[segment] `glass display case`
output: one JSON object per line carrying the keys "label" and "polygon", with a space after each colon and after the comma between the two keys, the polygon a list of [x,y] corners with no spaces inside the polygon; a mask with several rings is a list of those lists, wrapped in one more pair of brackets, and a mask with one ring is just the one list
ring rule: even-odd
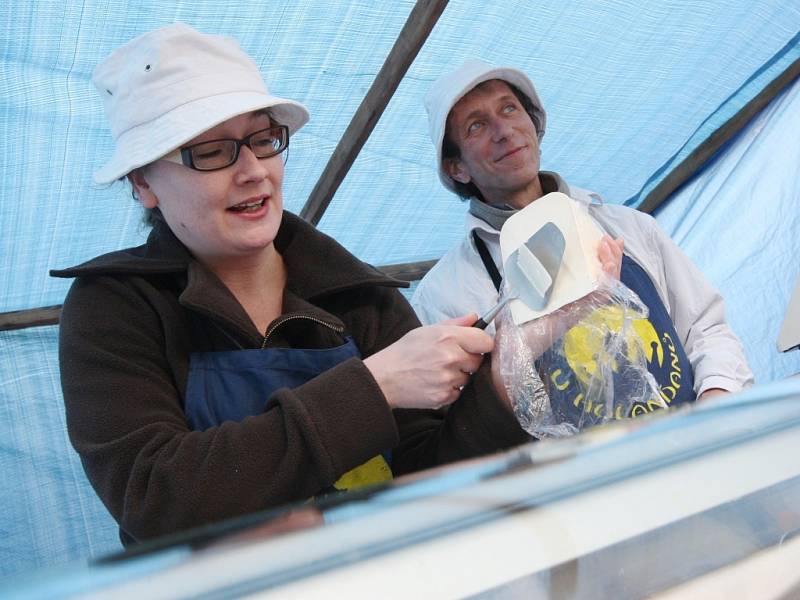
{"label": "glass display case", "polygon": [[340,596],[363,598],[659,598],[664,599],[729,597],[732,588],[738,597],[791,598],[800,594],[796,565],[800,549],[800,471],[800,379],[791,379],[662,415],[597,428],[571,438],[537,442],[500,454],[417,474],[377,488],[249,516],[154,542],[91,563],[19,577],[0,587],[0,597],[169,598],[306,598]]}

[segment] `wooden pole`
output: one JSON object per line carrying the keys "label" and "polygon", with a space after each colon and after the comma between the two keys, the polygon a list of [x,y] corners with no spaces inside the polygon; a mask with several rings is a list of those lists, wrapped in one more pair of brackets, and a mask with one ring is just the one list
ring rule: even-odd
{"label": "wooden pole", "polygon": [[61,305],[48,307],[0,313],[0,331],[20,329],[28,327],[51,325],[58,323],[61,310]]}
{"label": "wooden pole", "polygon": [[423,261],[388,265],[376,267],[389,276],[403,281],[412,282],[421,279],[433,266],[438,261],[434,260]]}
{"label": "wooden pole", "polygon": [[[30,327],[44,326],[58,324],[61,311],[61,305],[0,313],[0,331],[14,330]],[[436,260],[385,265],[376,267],[389,276],[404,281],[411,282],[421,279],[436,262]]]}
{"label": "wooden pole", "polygon": [[771,101],[784,89],[800,76],[800,59],[797,59],[734,115],[716,130],[671,171],[663,180],[650,191],[638,208],[643,212],[652,213],[699,170],[718,150],[734,136]]}
{"label": "wooden pole", "polygon": [[384,111],[396,89],[447,5],[448,0],[418,0],[376,78],[362,101],[300,213],[301,217],[316,226],[319,222],[337,190]]}

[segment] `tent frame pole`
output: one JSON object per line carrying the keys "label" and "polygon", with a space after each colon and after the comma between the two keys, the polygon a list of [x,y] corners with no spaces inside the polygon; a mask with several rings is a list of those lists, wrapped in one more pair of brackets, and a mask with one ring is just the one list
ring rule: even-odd
{"label": "tent frame pole", "polygon": [[[5,331],[58,324],[61,311],[61,305],[0,313],[0,331]],[[409,282],[420,280],[437,261],[433,260],[388,265],[378,268],[385,274],[396,279]]]}
{"label": "tent frame pole", "polygon": [[637,209],[647,213],[653,212],[705,165],[707,161],[731,139],[772,100],[785,88],[800,76],[800,57],[765,87],[736,113],[717,129],[674,168],[648,194]]}
{"label": "tent frame pole", "polygon": [[418,0],[396,40],[383,65],[354,115],[300,213],[301,217],[316,226],[319,222],[332,199],[388,104],[395,91],[447,5],[449,0]]}
{"label": "tent frame pole", "polygon": [[[654,211],[696,172],[728,141],[784,89],[800,77],[800,59],[797,59],[740,110],[712,134],[658,184],[648,195],[638,209],[650,213]],[[352,127],[362,119],[372,116],[370,132],[381,115],[370,112],[368,116],[365,106],[376,85],[400,42],[399,37],[384,66],[355,115],[303,210],[306,218],[316,225],[366,138],[358,144],[345,142]],[[0,331],[58,324],[61,305],[47,307],[0,313]],[[379,267],[385,274],[409,282],[421,279],[437,260],[424,261],[396,264]],[[323,200],[321,196],[314,193],[325,186],[326,173],[335,171],[339,174],[335,185]],[[415,12],[422,5],[430,9],[430,5],[442,6],[435,18],[438,18],[447,2],[430,2],[419,0],[400,35],[409,27]],[[336,159],[337,167],[333,167],[337,154],[344,145],[341,154],[352,154],[352,158],[342,171],[342,160]],[[396,82],[390,93],[386,96],[382,111],[397,86]],[[418,51],[418,47],[401,73],[405,72]],[[425,38],[435,23],[435,19],[425,33]],[[359,117],[363,107],[366,116]]]}

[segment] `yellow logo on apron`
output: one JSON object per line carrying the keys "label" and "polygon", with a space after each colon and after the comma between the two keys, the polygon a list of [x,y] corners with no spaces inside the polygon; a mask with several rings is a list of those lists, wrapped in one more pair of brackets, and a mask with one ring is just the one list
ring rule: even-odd
{"label": "yellow logo on apron", "polygon": [[[603,360],[606,353],[605,342],[608,331],[618,334],[622,331],[624,318],[622,308],[615,306],[608,306],[599,308],[568,331],[564,337],[564,353],[569,365],[581,383],[586,387],[598,371],[597,362]],[[664,359],[664,350],[657,333],[649,320],[641,316],[632,321],[633,331],[626,329],[625,351],[629,360],[635,363],[639,351],[644,351],[648,363],[656,362],[661,367]],[[611,366],[614,372],[619,371],[616,361],[612,359]],[[635,334],[641,341],[638,345],[632,337]]]}
{"label": "yellow logo on apron", "polygon": [[337,490],[355,490],[366,486],[391,480],[393,478],[391,469],[382,455],[377,455],[365,463],[347,472],[338,479],[333,485]]}

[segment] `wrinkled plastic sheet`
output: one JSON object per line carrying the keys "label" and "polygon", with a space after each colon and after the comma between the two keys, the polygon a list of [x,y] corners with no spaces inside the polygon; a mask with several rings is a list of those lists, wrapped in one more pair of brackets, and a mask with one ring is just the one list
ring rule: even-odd
{"label": "wrinkled plastic sheet", "polygon": [[[667,408],[667,404],[661,396],[658,384],[648,370],[644,343],[636,331],[637,323],[648,317],[648,308],[635,293],[618,280],[604,275],[594,292],[547,315],[518,326],[514,323],[510,310],[505,309],[500,313],[496,340],[502,378],[519,423],[530,434],[538,438],[567,436],[611,420],[628,418],[640,412],[649,412],[655,408]],[[573,372],[580,388],[578,393],[566,398],[555,389],[560,385],[558,379],[541,377],[541,373],[552,373],[560,370]]]}

